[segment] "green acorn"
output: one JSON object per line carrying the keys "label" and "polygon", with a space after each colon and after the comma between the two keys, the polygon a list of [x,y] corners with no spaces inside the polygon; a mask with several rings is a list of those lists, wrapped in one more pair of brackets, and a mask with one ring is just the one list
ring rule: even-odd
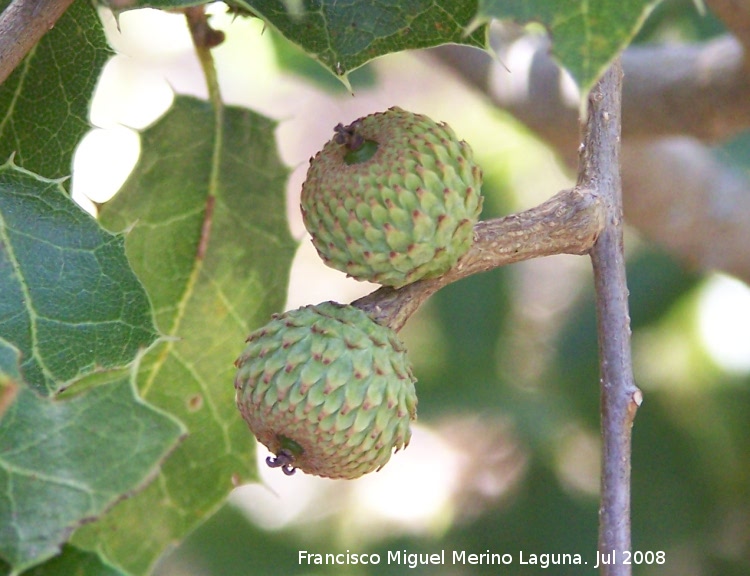
{"label": "green acorn", "polygon": [[352,306],[326,302],[275,315],[269,323],[249,336],[245,350],[235,363],[238,369],[235,380],[236,400],[240,411],[253,433],[276,457],[267,459],[268,464],[290,474],[297,468],[317,476],[352,479],[385,466],[392,452],[408,445],[411,436],[410,422],[416,418],[417,401],[412,372],[404,347],[393,330],[375,322],[364,311]]}
{"label": "green acorn", "polygon": [[467,143],[458,139],[449,126],[393,106],[387,111],[364,116],[346,127],[337,125],[334,136],[311,161],[301,193],[301,205],[303,220],[315,247],[325,263],[359,280],[367,280],[397,288],[423,278],[437,277],[450,269],[469,248],[473,239],[473,226],[477,222],[482,206],[481,188],[482,174]]}

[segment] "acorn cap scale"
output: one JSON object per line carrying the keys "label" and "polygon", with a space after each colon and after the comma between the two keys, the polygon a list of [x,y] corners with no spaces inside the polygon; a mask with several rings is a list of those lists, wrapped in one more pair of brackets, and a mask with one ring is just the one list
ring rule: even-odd
{"label": "acorn cap scale", "polygon": [[238,369],[235,380],[236,403],[254,435],[276,456],[268,460],[269,465],[280,467],[289,474],[297,468],[311,474],[333,478],[355,478],[379,468],[387,463],[393,450],[405,447],[411,438],[410,422],[416,418],[417,401],[412,372],[404,347],[393,330],[377,323],[357,307],[327,302],[275,315],[269,323],[249,336],[245,350],[235,363]]}
{"label": "acorn cap scale", "polygon": [[367,280],[397,288],[423,278],[439,276],[455,265],[459,257],[467,251],[473,239],[473,226],[477,222],[482,206],[481,186],[482,174],[467,143],[458,139],[452,129],[443,123],[437,123],[424,116],[393,107],[386,111],[365,116],[346,127],[338,125],[334,136],[311,161],[301,193],[301,205],[303,220],[317,251],[327,264],[359,280]]}

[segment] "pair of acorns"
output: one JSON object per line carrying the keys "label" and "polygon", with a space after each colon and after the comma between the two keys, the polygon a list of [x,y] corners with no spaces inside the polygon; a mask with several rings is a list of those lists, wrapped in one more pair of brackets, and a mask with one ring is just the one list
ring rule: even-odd
{"label": "pair of acorns", "polygon": [[[257,439],[276,455],[266,462],[290,475],[296,469],[324,477],[353,479],[386,465],[393,451],[407,446],[411,437],[410,422],[416,418],[415,379],[403,345],[394,331],[353,306],[327,302],[274,315],[270,323],[249,335],[246,348],[236,362],[235,395],[239,410]],[[469,146],[446,125],[396,107],[335,127],[335,135],[311,161],[300,197],[303,221],[324,263],[353,277],[396,288],[447,272],[470,247],[482,204],[481,189],[482,175]]]}

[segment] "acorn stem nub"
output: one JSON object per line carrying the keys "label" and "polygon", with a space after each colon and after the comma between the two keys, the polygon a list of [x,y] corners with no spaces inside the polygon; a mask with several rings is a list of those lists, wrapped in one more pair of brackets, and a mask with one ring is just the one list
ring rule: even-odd
{"label": "acorn stem nub", "polygon": [[292,465],[294,458],[290,452],[284,449],[283,449],[274,457],[270,456],[266,458],[266,463],[269,467],[274,468],[281,467],[282,471],[288,476],[295,474],[296,468]]}
{"label": "acorn stem nub", "polygon": [[358,123],[355,122],[350,125],[345,127],[342,123],[338,123],[334,129],[334,140],[337,144],[345,146],[348,150],[353,151],[359,150],[365,144],[365,139],[357,131]]}
{"label": "acorn stem nub", "polygon": [[340,122],[334,129],[335,134],[333,138],[334,142],[345,147],[348,151],[344,156],[344,161],[349,165],[361,163],[367,161],[374,155],[378,148],[377,142],[364,138],[357,130],[360,124],[357,120],[345,128]]}

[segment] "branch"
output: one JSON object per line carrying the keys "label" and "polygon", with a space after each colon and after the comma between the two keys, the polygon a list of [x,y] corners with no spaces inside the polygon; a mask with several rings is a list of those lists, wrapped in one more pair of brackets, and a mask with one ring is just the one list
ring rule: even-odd
{"label": "branch", "polygon": [[502,218],[479,222],[474,229],[474,242],[469,250],[449,272],[437,278],[415,282],[397,290],[384,287],[352,303],[369,313],[375,320],[397,331],[401,329],[408,319],[428,298],[442,287],[468,276],[519,261],[557,254],[586,254],[593,245],[603,225],[602,207],[598,197],[592,190],[577,187],[571,190],[562,191],[540,205],[529,210]]}
{"label": "branch", "polygon": [[[184,12],[193,43],[199,53],[199,58],[207,58],[201,54],[220,45],[225,39],[225,33],[210,26],[204,5],[185,7]],[[201,59],[204,72],[207,76],[215,77],[215,71],[213,71],[213,65],[208,66],[210,72],[205,70],[206,67]],[[213,77],[208,79],[213,82]]]}
{"label": "branch", "polygon": [[647,237],[660,245],[692,269],[720,270],[750,282],[750,183],[744,170],[723,164],[714,152],[692,138],[670,138],[649,142],[631,143],[623,146],[623,176],[625,215],[629,224],[634,225]]}
{"label": "branch", "polygon": [[1,85],[25,57],[68,8],[73,0],[13,0],[0,15],[0,83]]}
{"label": "branch", "polygon": [[745,0],[708,0],[707,4],[710,9],[718,18],[722,20],[727,29],[734,35],[743,46],[745,51],[750,50],[750,6]]}
{"label": "branch", "polygon": [[630,505],[631,428],[641,397],[633,379],[630,343],[630,330],[623,242],[623,221],[619,155],[620,150],[622,69],[618,59],[592,91],[589,97],[589,114],[584,133],[579,171],[579,185],[597,188],[605,213],[604,227],[590,253],[594,271],[600,355],[602,438],[603,445],[600,508],[599,550],[603,558],[611,558],[613,562],[601,565],[602,576],[630,576],[630,565],[618,563],[631,548]]}
{"label": "branch", "polygon": [[[624,138],[690,135],[707,142],[714,142],[731,137],[750,127],[750,79],[745,68],[746,60],[742,45],[730,35],[699,44],[631,46],[622,54],[622,64],[626,78],[623,95],[623,134]],[[431,52],[462,77],[489,95],[494,103],[510,112],[546,138],[565,136],[567,146],[577,138],[578,98],[571,84],[551,56],[549,39],[541,36],[520,36],[512,26],[493,31],[492,43],[502,65],[480,52],[469,55],[466,49],[453,46],[440,47]],[[466,65],[465,58],[472,58],[471,66]],[[555,139],[556,146],[562,143]]]}
{"label": "branch", "polygon": [[[720,269],[750,282],[750,183],[743,173],[719,161],[714,152],[700,141],[731,136],[750,125],[750,89],[740,87],[747,84],[749,76],[743,72],[744,53],[736,40],[725,37],[706,44],[676,47],[653,49],[627,49],[623,55],[625,82],[623,97],[623,142],[622,171],[625,214],[628,222],[691,267],[706,270]],[[503,65],[494,61],[481,51],[466,48],[448,47],[430,51],[431,55],[484,92],[498,107],[508,110],[550,144],[569,165],[574,166],[577,140],[577,99],[568,97],[561,87],[561,72],[546,52],[546,45],[519,35],[517,31],[502,27],[493,31],[493,41]],[[669,70],[694,75],[683,85],[696,87],[692,95],[679,96],[679,76]],[[707,62],[712,62],[729,75],[723,79],[710,72],[700,75]],[[657,93],[660,86],[674,88],[669,96]],[[665,114],[663,105],[671,100],[676,107]],[[676,131],[693,137],[664,136]],[[738,94],[736,102],[726,101],[732,93]],[[684,131],[677,124],[678,120],[686,122]],[[701,77],[706,82],[700,91]]]}

